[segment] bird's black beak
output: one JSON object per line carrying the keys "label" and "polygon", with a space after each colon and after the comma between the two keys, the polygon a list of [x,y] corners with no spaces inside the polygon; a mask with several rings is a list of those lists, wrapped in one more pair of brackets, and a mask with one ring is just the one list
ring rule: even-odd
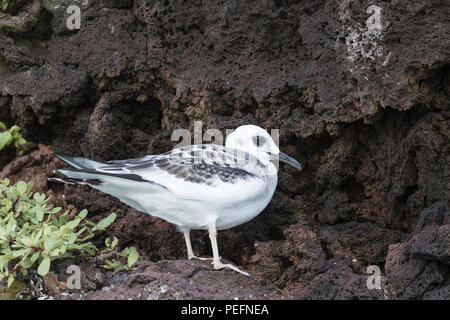
{"label": "bird's black beak", "polygon": [[301,165],[298,161],[291,157],[280,151],[278,155],[275,155],[275,158],[278,157],[279,161],[283,162],[299,170],[300,171],[302,170],[302,166]]}

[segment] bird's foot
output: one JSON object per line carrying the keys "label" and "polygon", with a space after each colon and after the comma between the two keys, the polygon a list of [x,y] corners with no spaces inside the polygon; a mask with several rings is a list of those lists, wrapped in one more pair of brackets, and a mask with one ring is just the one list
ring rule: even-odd
{"label": "bird's foot", "polygon": [[237,267],[231,264],[224,264],[220,262],[214,262],[213,260],[214,268],[214,269],[218,270],[226,268],[233,270],[246,276],[250,276],[250,274],[246,272],[241,270]]}
{"label": "bird's foot", "polygon": [[191,255],[189,256],[188,257],[189,260],[194,259],[200,260],[203,261],[212,261],[213,259],[214,258],[200,257],[193,255]]}

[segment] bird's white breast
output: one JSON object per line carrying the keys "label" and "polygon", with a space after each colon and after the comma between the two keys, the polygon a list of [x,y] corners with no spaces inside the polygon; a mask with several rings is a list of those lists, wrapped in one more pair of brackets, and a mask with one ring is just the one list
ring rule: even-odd
{"label": "bird's white breast", "polygon": [[[139,195],[135,193],[134,195],[141,207],[145,208],[147,213],[153,216],[159,217],[173,224],[191,229],[207,229],[210,224],[215,222],[217,230],[227,229],[248,222],[261,212],[271,200],[277,184],[277,175],[250,178],[233,184],[221,183],[214,186],[210,186],[203,184],[194,184],[181,181],[169,175],[162,177],[168,186],[172,186],[171,179],[177,184],[177,188],[169,188],[162,192],[143,193]],[[186,190],[186,192],[177,192],[180,190]]]}

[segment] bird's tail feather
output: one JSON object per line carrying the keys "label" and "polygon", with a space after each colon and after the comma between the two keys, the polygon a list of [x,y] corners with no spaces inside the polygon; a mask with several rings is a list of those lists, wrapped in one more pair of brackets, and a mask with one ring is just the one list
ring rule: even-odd
{"label": "bird's tail feather", "polygon": [[58,177],[54,178],[47,178],[51,181],[70,183],[83,184],[88,184],[92,186],[96,186],[100,185],[104,183],[109,183],[122,184],[126,181],[140,182],[144,182],[148,183],[164,188],[164,187],[151,181],[144,180],[141,176],[135,174],[123,173],[118,173],[98,171],[94,169],[57,169],[53,171],[53,173],[60,176],[64,176],[61,178]]}
{"label": "bird's tail feather", "polygon": [[71,184],[78,184],[96,186],[103,184],[103,181],[96,176],[95,174],[91,173],[87,173],[82,170],[84,169],[76,170],[68,170],[58,169],[53,171],[54,174],[59,175],[59,177],[49,177],[47,181],[59,182]]}
{"label": "bird's tail feather", "polygon": [[87,158],[69,155],[60,153],[61,154],[56,154],[54,155],[63,161],[78,169],[93,169],[103,165],[105,164],[103,163],[91,160]]}
{"label": "bird's tail feather", "polygon": [[[144,191],[150,193],[154,190],[160,191],[164,188],[157,184],[147,181],[143,184],[144,180],[136,178],[137,176],[129,174],[118,174],[99,172],[92,169],[57,169],[52,172],[58,176],[56,177],[51,177],[47,179],[50,181],[74,184],[87,185],[118,198],[118,199],[126,204],[131,206],[136,209],[143,212],[147,212],[145,208],[140,205],[139,201],[133,198]],[[145,185],[145,190],[142,186]]]}

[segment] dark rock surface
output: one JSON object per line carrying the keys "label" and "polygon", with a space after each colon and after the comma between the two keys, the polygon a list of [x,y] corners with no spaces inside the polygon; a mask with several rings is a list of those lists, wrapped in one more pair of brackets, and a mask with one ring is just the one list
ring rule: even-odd
{"label": "dark rock surface", "polygon": [[156,262],[143,262],[138,265],[138,270],[105,278],[99,281],[99,272],[95,270],[82,269],[83,273],[88,276],[83,280],[92,287],[91,291],[56,295],[51,299],[62,300],[131,300],[142,300],[181,299],[185,300],[198,299],[254,300],[278,299],[282,298],[277,292],[276,288],[272,286],[263,286],[258,281],[243,275],[236,274],[232,271],[214,271],[207,262],[183,260],[163,260]]}
{"label": "dark rock surface", "polygon": [[441,203],[437,203],[431,207],[426,209],[421,213],[421,217],[413,233],[408,241],[390,246],[386,261],[386,273],[395,296],[402,299],[450,299],[450,285],[449,276],[450,254],[450,211],[448,205]]}
{"label": "dark rock surface", "polygon": [[[135,245],[146,261],[185,259],[186,255],[182,237],[171,225],[140,213],[107,196],[84,187],[50,185],[44,180],[53,168],[64,165],[52,157],[52,150],[82,155],[102,160],[119,159],[166,151],[178,142],[169,140],[175,128],[193,129],[194,120],[203,120],[203,128],[234,128],[240,124],[253,123],[269,129],[280,129],[280,145],[282,150],[298,159],[305,169],[300,174],[282,166],[279,175],[279,186],[268,208],[250,223],[219,234],[221,255],[249,271],[265,285],[274,284],[287,297],[314,299],[448,298],[450,276],[449,255],[450,143],[449,117],[450,61],[449,5],[444,1],[380,1],[382,30],[368,30],[366,10],[371,1],[328,1],[324,0],[247,2],[237,1],[172,1],[118,0],[90,1],[82,8],[81,30],[70,31],[65,28],[67,1],[60,1],[61,7],[55,8],[49,0],[38,6],[35,1],[26,1],[0,21],[0,121],[20,125],[27,140],[46,145],[6,166],[0,176],[35,180],[38,190],[53,194],[56,204],[88,209],[95,218],[116,210],[119,218],[109,233],[119,237],[123,245]],[[385,290],[366,290],[367,265],[379,265],[384,275]],[[211,255],[207,234],[193,232],[193,246],[198,255]],[[200,285],[195,297],[220,297]],[[108,295],[131,290],[134,282],[130,280]],[[174,268],[179,268],[181,262],[173,262]]]}

